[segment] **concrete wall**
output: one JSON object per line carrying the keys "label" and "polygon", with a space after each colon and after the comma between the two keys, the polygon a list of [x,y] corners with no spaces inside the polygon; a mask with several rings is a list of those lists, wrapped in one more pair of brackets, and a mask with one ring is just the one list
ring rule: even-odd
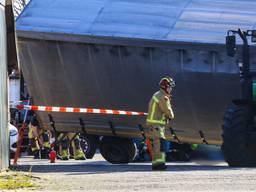
{"label": "concrete wall", "polygon": [[0,91],[0,169],[1,171],[7,169],[9,165],[9,133],[7,127],[8,123],[8,119],[7,90],[7,67],[6,62],[7,64],[6,35],[6,30],[5,15],[4,8],[3,4],[0,4],[0,84],[1,82]]}

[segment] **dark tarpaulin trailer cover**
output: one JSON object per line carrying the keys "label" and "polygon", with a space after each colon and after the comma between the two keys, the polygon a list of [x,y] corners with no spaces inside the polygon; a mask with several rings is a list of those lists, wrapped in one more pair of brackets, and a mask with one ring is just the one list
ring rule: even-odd
{"label": "dark tarpaulin trailer cover", "polygon": [[[19,52],[19,57],[22,71],[35,105],[82,107],[116,109],[134,111],[147,111],[147,106],[151,96],[158,88],[158,83],[161,77],[169,75],[175,79],[176,85],[172,98],[175,120],[171,123],[177,136],[181,141],[198,143],[202,142],[199,132],[203,134],[209,144],[221,144],[221,125],[224,112],[231,100],[240,96],[239,79],[237,64],[240,58],[240,54],[235,58],[226,57],[225,44],[225,36],[228,29],[254,29],[256,18],[256,2],[252,0],[90,0],[32,0],[17,20],[17,28]],[[57,130],[62,131],[82,131],[79,118],[83,119],[87,133],[103,135],[112,135],[110,123],[118,136],[131,137],[140,137],[139,125],[146,128],[145,117],[135,117],[89,114],[51,113],[55,121]],[[40,119],[46,128],[51,129],[47,112],[39,112]],[[172,138],[168,129],[167,138]],[[255,63],[255,56],[252,56],[252,62]]]}

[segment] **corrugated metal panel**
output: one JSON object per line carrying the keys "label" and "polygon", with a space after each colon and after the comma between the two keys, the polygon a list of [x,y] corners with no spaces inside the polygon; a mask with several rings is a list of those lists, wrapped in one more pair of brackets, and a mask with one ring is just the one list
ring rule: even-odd
{"label": "corrugated metal panel", "polygon": [[4,170],[4,169],[8,168],[9,162],[9,139],[7,125],[7,95],[7,68],[6,61],[7,63],[6,46],[6,33],[5,16],[4,7],[0,5],[0,80],[1,84],[0,89],[0,170]]}
{"label": "corrugated metal panel", "polygon": [[223,44],[226,31],[231,28],[255,29],[256,19],[256,2],[252,0],[54,0],[56,1],[48,0],[32,0],[21,16],[17,21],[17,30],[24,31],[30,31],[64,33],[72,34],[117,37],[139,38],[157,40],[209,43],[218,43]]}

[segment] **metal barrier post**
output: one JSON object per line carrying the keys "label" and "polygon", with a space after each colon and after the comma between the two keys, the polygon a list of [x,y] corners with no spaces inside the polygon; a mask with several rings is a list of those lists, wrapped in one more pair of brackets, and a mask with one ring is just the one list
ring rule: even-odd
{"label": "metal barrier post", "polygon": [[[23,140],[24,130],[26,127],[26,121],[27,117],[28,109],[25,110],[25,115],[23,121],[22,126],[19,130],[18,141],[17,149],[15,155],[15,157],[13,163],[15,165],[17,165],[17,163],[20,153],[21,145]],[[27,103],[29,106],[30,100],[29,98]]]}

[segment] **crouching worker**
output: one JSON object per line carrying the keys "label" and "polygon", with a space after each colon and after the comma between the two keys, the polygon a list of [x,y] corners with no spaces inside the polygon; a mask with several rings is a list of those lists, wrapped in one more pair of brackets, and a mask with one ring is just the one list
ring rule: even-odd
{"label": "crouching worker", "polygon": [[149,124],[153,142],[152,159],[152,170],[164,170],[168,167],[165,164],[166,160],[165,153],[165,127],[169,120],[174,118],[174,116],[170,101],[171,97],[171,92],[175,85],[174,81],[173,79],[169,77],[164,77],[166,78],[162,78],[160,82],[159,81],[160,90],[153,95],[150,101],[149,106],[147,120],[147,124],[148,126]]}
{"label": "crouching worker", "polygon": [[62,133],[58,136],[59,150],[59,156],[61,160],[69,160],[70,156],[70,150],[69,152],[70,144],[71,144],[73,151],[74,159],[77,160],[84,160],[86,159],[84,154],[81,148],[80,143],[79,135],[75,133]]}
{"label": "crouching worker", "polygon": [[48,132],[41,128],[37,119],[37,118],[36,114],[33,114],[32,118],[29,124],[29,132],[28,134],[31,150],[34,156],[34,159],[49,159],[50,146]]}

